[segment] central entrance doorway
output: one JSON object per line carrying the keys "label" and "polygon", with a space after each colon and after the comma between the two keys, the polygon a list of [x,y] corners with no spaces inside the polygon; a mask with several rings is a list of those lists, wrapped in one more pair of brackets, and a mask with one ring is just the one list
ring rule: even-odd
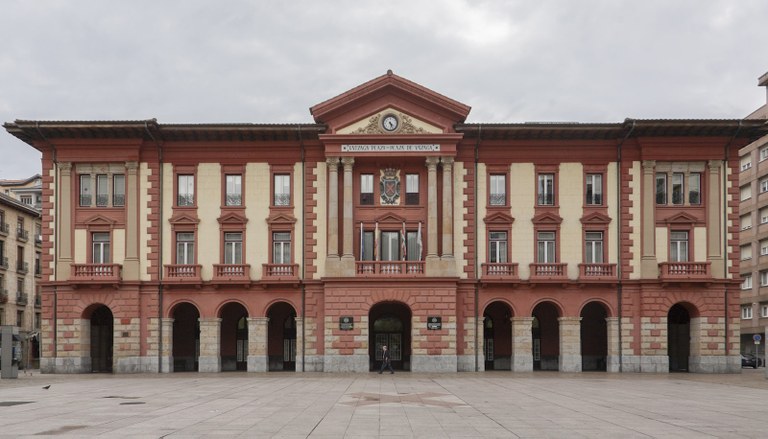
{"label": "central entrance doorway", "polygon": [[90,317],[90,340],[91,372],[112,372],[113,356],[113,315],[110,309],[106,306],[100,304],[92,313]]}
{"label": "central entrance doorway", "polygon": [[690,323],[691,317],[689,312],[683,305],[678,303],[671,307],[668,313],[668,340],[669,372],[687,372],[689,368],[690,342]]}
{"label": "central entrance doorway", "polygon": [[370,326],[369,337],[369,354],[370,370],[377,370],[381,367],[382,355],[382,348],[385,344],[390,352],[392,368],[400,370],[410,370],[411,335],[411,312],[407,305],[397,302],[383,302],[373,306],[369,313],[369,322]]}

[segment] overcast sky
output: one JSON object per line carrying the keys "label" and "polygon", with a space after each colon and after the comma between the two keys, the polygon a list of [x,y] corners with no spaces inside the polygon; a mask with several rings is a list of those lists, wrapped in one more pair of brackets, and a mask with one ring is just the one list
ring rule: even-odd
{"label": "overcast sky", "polygon": [[[766,102],[765,89],[757,87],[757,78],[768,70],[768,0],[522,1],[449,0],[305,1],[92,1],[4,0],[0,13],[0,120],[133,120],[157,118],[160,123],[200,122],[311,123],[309,107],[391,70],[397,74],[473,107],[467,122],[575,121],[580,122],[619,122],[627,118],[742,118]],[[0,178],[24,178],[40,172],[39,153],[3,130],[0,134]]]}

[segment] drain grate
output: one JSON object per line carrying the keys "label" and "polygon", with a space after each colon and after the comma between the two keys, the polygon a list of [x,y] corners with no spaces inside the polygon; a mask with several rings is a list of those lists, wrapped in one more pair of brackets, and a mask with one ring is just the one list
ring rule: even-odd
{"label": "drain grate", "polygon": [[135,402],[121,402],[120,405],[134,405],[145,404],[145,402],[133,401]]}
{"label": "drain grate", "polygon": [[32,403],[34,401],[0,401],[0,407],[7,407]]}

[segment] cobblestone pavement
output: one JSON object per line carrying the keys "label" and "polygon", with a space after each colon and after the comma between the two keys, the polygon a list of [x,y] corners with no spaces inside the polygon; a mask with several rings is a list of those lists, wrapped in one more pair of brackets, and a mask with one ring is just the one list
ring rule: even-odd
{"label": "cobblestone pavement", "polygon": [[518,374],[499,372],[444,374],[337,374],[249,373],[145,375],[22,375],[17,380],[0,380],[0,437],[15,438],[29,436],[81,437],[85,436],[171,438],[222,436],[233,437],[319,438],[414,437],[433,438],[550,437],[579,438],[664,437],[768,437],[768,386],[764,370],[745,369],[741,375],[558,373],[549,372]]}

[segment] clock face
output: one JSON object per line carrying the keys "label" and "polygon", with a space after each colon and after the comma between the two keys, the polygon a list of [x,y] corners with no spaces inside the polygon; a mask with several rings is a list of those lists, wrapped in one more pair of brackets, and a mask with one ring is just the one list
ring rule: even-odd
{"label": "clock face", "polygon": [[395,115],[389,115],[385,116],[382,121],[382,125],[384,129],[391,132],[391,131],[395,131],[398,127],[399,123],[399,121]]}

